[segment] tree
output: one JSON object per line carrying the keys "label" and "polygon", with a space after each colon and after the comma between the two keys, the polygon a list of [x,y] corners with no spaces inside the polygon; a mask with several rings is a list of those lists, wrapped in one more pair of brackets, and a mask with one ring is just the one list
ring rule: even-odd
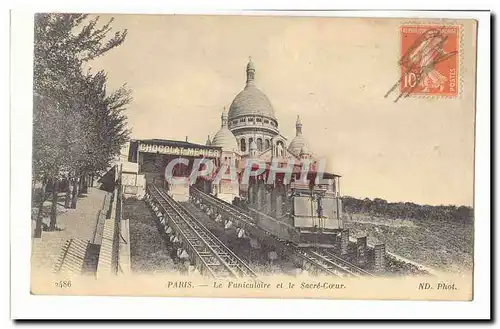
{"label": "tree", "polygon": [[[110,37],[112,19],[99,28],[99,16],[89,20],[88,15],[76,14],[35,14],[34,49],[34,87],[33,158],[32,163],[33,179],[42,182],[36,222],[35,237],[40,237],[42,228],[43,204],[48,197],[45,192],[48,184],[52,184],[52,204],[49,228],[56,229],[56,212],[59,179],[75,180],[85,166],[80,161],[85,155],[93,157],[88,151],[90,135],[86,128],[96,116],[88,116],[97,110],[89,108],[89,104],[85,103],[89,91],[86,85],[88,74],[81,73],[83,64],[102,55],[123,43],[127,34],[127,30],[116,32]],[[113,143],[123,143],[122,131],[118,131],[118,136],[111,135],[107,137]],[[104,93],[96,96],[104,104],[106,104],[105,86]],[[104,116],[117,116],[111,111],[107,111]],[[104,152],[114,152],[114,148],[105,148]],[[122,116],[120,124],[125,125],[125,120]],[[113,154],[107,154],[107,158],[113,157]],[[109,133],[117,133],[110,129]],[[99,161],[102,167],[103,162]]]}
{"label": "tree", "polygon": [[429,220],[449,220],[457,222],[468,223],[473,222],[473,208],[465,206],[443,205],[437,206],[421,205],[410,202],[404,202],[390,203],[383,199],[377,198],[373,200],[366,198],[362,200],[347,196],[342,197],[344,210],[349,213],[362,213],[396,219],[400,218],[426,221]]}
{"label": "tree", "polygon": [[73,189],[71,206],[75,208],[78,192],[81,188],[85,188],[87,176],[101,173],[109,168],[110,164],[119,153],[122,146],[128,141],[129,133],[126,124],[126,117],[123,113],[127,106],[131,101],[131,91],[125,85],[108,95],[106,90],[107,76],[103,70],[94,75],[89,72],[82,78],[79,95],[75,99],[75,106],[80,110],[75,112],[75,122],[79,122],[73,129],[72,136],[68,142],[71,158],[68,162],[68,167],[72,175]]}

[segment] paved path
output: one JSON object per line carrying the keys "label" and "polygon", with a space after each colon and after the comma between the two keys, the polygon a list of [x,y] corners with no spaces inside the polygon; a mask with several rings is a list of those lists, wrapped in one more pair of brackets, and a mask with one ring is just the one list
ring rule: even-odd
{"label": "paved path", "polygon": [[[58,213],[61,210],[65,211],[57,216],[57,226],[59,230],[51,232],[45,231],[42,232],[42,237],[38,239],[33,239],[32,248],[32,268],[52,271],[61,251],[63,245],[68,239],[75,238],[88,240],[92,240],[96,226],[98,213],[102,209],[105,195],[109,193],[98,189],[90,187],[87,194],[80,197],[78,201],[76,209],[58,209]],[[44,218],[44,223],[48,224],[48,218]]]}

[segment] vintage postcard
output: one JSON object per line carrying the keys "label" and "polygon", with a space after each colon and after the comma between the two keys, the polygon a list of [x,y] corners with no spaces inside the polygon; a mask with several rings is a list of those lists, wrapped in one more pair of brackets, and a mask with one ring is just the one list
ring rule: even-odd
{"label": "vintage postcard", "polygon": [[304,299],[470,301],[474,299],[474,222],[488,219],[474,217],[477,21],[473,19],[386,17],[340,17],[265,15],[76,14],[40,13],[34,14],[31,240],[31,291],[32,295],[150,296]]}

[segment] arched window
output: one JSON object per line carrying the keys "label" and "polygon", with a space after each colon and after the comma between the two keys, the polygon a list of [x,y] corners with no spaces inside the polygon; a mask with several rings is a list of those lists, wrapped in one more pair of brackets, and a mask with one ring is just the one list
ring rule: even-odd
{"label": "arched window", "polygon": [[267,139],[265,141],[265,149],[269,149],[270,147],[270,141],[271,140]]}
{"label": "arched window", "polygon": [[282,141],[278,141],[277,144],[277,156],[282,157],[284,156],[284,146]]}
{"label": "arched window", "polygon": [[246,142],[244,138],[243,137],[240,141],[240,149],[242,152],[246,152]]}
{"label": "arched window", "polygon": [[258,151],[262,151],[263,142],[261,138],[258,138],[257,141],[257,147]]}

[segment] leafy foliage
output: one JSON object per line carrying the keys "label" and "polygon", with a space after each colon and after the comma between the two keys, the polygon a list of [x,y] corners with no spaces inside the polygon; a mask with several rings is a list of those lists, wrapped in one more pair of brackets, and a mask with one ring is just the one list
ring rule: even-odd
{"label": "leafy foliage", "polygon": [[[94,73],[81,71],[84,64],[121,45],[124,41],[127,34],[126,30],[116,32],[110,37],[112,19],[99,27],[99,17],[91,18],[82,14],[64,14],[45,13],[35,15],[34,61],[33,158],[33,181],[51,182],[57,191],[57,181],[63,178],[77,182],[86,175],[100,173],[108,168],[120,151],[121,146],[128,140],[129,131],[126,126],[125,108],[132,101],[131,92],[125,85],[112,93],[107,90],[107,77],[104,71]],[[52,197],[58,196],[56,190]]]}
{"label": "leafy foliage", "polygon": [[346,212],[351,213],[362,213],[377,216],[381,216],[393,219],[410,219],[427,220],[432,219],[449,220],[455,222],[462,222],[464,223],[473,221],[473,208],[465,206],[445,205],[436,206],[426,205],[421,205],[409,202],[404,202],[390,203],[383,199],[377,198],[372,200],[368,198],[362,199],[358,199],[347,196],[343,198],[343,205]]}

